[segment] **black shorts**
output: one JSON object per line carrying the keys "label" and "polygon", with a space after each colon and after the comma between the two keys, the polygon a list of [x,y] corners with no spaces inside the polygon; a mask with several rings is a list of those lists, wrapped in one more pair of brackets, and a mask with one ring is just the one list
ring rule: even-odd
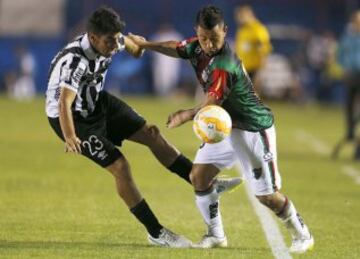
{"label": "black shorts", "polygon": [[[128,138],[143,127],[146,123],[145,119],[136,112],[128,105],[123,101],[104,91],[102,91],[96,104],[96,108],[93,114],[86,118],[81,117],[78,113],[73,113],[76,135],[81,141],[82,154],[101,166],[106,167],[112,164],[114,161],[122,156],[121,152],[115,146],[121,146],[123,140]],[[52,128],[59,137],[64,141],[64,139],[60,125],[59,118],[48,118],[49,121]]]}

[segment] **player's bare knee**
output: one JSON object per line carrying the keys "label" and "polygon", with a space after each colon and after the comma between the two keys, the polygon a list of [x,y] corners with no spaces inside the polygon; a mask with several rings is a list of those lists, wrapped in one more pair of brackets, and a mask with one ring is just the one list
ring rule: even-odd
{"label": "player's bare knee", "polygon": [[286,202],[286,198],[283,194],[279,192],[275,192],[275,193],[269,195],[261,196],[257,196],[257,197],[260,201],[263,204],[272,210],[273,212],[278,213],[282,211]]}
{"label": "player's bare knee", "polygon": [[204,191],[210,188],[210,182],[206,179],[199,173],[195,171],[192,171],[190,174],[190,179],[193,186],[196,191]]}
{"label": "player's bare knee", "polygon": [[117,159],[113,164],[108,167],[108,169],[116,179],[121,179],[121,181],[131,181],[131,177],[130,166],[127,160],[125,159]]}
{"label": "player's bare knee", "polygon": [[274,194],[268,194],[270,195],[266,195],[256,196],[257,198],[262,204],[271,209],[273,209],[277,207],[276,204],[277,204],[276,199],[276,195]]}
{"label": "player's bare knee", "polygon": [[158,141],[161,137],[160,131],[158,127],[154,125],[147,125],[143,128],[145,137],[145,142],[144,144],[150,147],[151,147],[157,144]]}

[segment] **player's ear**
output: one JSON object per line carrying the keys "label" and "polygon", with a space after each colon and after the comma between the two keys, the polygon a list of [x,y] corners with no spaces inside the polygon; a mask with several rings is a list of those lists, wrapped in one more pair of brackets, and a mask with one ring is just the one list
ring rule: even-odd
{"label": "player's ear", "polygon": [[223,30],[226,35],[228,31],[228,27],[227,24],[224,24],[223,26]]}
{"label": "player's ear", "polygon": [[89,38],[92,43],[96,43],[97,41],[97,35],[93,33],[89,32],[89,34],[88,32]]}

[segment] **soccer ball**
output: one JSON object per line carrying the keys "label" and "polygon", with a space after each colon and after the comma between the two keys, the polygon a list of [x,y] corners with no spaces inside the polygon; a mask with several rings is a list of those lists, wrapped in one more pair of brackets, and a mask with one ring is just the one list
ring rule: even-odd
{"label": "soccer ball", "polygon": [[221,107],[216,105],[209,105],[202,108],[195,116],[193,122],[193,129],[197,137],[201,140],[206,143],[217,143],[221,141],[230,134],[232,126],[232,122],[230,117],[228,113]]}

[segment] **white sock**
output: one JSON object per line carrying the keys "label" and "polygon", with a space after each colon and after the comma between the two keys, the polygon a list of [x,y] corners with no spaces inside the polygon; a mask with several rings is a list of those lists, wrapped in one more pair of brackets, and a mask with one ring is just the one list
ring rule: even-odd
{"label": "white sock", "polygon": [[196,192],[196,204],[201,213],[204,220],[208,227],[208,231],[210,235],[221,238],[225,237],[219,206],[219,196],[214,188],[209,192]]}
{"label": "white sock", "polygon": [[293,204],[289,199],[287,205],[282,213],[278,215],[283,221],[285,225],[291,234],[293,238],[308,238],[310,237],[310,233],[308,229],[308,228],[299,214]]}

